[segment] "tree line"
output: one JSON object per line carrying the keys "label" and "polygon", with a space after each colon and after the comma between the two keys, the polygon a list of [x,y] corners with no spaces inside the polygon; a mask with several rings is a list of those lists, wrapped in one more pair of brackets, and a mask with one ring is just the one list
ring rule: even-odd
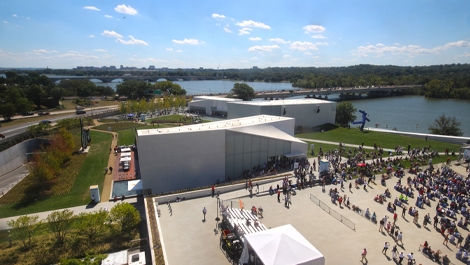
{"label": "tree line", "polygon": [[137,100],[128,100],[120,103],[118,107],[119,111],[124,114],[135,113],[144,113],[148,111],[152,112],[152,113],[166,109],[167,110],[174,108],[185,107],[187,102],[185,96],[177,96],[172,95],[168,96],[164,96],[163,98],[156,98],[147,102],[145,99]]}
{"label": "tree line", "polygon": [[0,77],[0,114],[7,120],[18,113],[23,113],[44,108],[51,109],[59,106],[59,101],[62,97],[69,96],[74,96],[85,97],[97,95],[114,96],[115,92],[111,87],[98,86],[90,80],[63,80],[58,84],[53,83],[46,75],[40,75],[36,72],[32,71],[26,74],[18,74],[17,72],[7,71],[4,77]]}

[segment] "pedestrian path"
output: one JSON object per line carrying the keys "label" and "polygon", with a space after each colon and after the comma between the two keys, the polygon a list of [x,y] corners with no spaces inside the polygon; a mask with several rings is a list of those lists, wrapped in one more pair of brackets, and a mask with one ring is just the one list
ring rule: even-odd
{"label": "pedestrian path", "polygon": [[[107,200],[103,200],[101,197],[102,202],[95,204],[91,204],[74,207],[66,208],[74,212],[74,216],[79,214],[88,212],[97,211],[102,208],[104,209],[106,208],[109,212],[113,206],[121,201],[121,200],[111,202]],[[13,217],[9,217],[0,219],[0,230],[4,230],[10,228],[7,224],[8,221],[18,218],[18,215]],[[55,211],[61,211],[65,209],[57,209],[59,210],[41,212],[37,213],[32,213],[28,215],[38,215],[40,220],[44,220],[48,215]],[[132,198],[126,198],[124,202],[131,203],[137,203],[137,198],[136,197]]]}

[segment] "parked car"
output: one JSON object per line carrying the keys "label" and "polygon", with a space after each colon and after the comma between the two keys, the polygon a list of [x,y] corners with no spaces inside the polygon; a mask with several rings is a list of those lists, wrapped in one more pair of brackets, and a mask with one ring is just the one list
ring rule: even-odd
{"label": "parked car", "polygon": [[0,138],[4,139],[5,137],[5,135],[0,133]]}
{"label": "parked car", "polygon": [[35,114],[32,112],[25,112],[21,114],[24,116],[31,116]]}
{"label": "parked car", "polygon": [[41,116],[44,115],[50,115],[50,113],[48,112],[40,112],[37,114]]}
{"label": "parked car", "polygon": [[76,114],[78,115],[82,114],[86,114],[86,111],[84,110],[76,110]]}
{"label": "parked car", "polygon": [[44,120],[39,122],[41,123],[39,124],[49,124],[53,123],[49,120]]}

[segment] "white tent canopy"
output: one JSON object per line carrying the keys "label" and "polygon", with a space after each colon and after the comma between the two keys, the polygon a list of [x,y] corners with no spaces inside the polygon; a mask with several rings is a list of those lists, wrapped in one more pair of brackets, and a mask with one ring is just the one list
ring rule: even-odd
{"label": "white tent canopy", "polygon": [[266,265],[288,265],[292,264],[313,265],[325,265],[325,257],[299,233],[292,225],[288,224],[280,227],[275,228],[252,234],[245,235],[245,245],[242,255],[240,259],[240,263],[248,263],[249,256],[247,243],[250,245],[262,262]]}
{"label": "white tent canopy", "polygon": [[120,157],[120,162],[122,162],[131,161],[131,157],[122,157],[121,159]]}
{"label": "white tent canopy", "polygon": [[130,152],[123,152],[122,154],[121,152],[121,157],[124,157],[131,156],[132,153]]}

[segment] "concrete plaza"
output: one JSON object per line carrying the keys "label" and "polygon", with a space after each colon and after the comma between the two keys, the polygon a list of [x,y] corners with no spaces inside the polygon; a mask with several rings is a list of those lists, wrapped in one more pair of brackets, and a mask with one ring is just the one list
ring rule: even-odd
{"label": "concrete plaza", "polygon": [[[362,264],[361,255],[363,248],[367,248],[367,254],[368,264],[393,264],[391,249],[395,243],[392,237],[385,232],[378,232],[379,226],[365,218],[361,215],[345,207],[341,207],[331,202],[328,190],[337,187],[340,191],[340,185],[328,185],[324,194],[319,186],[298,191],[292,199],[292,204],[289,208],[285,208],[281,195],[281,202],[277,202],[277,195],[254,196],[250,198],[248,193],[245,189],[220,195],[226,206],[232,200],[237,205],[240,198],[243,202],[245,209],[262,206],[264,210],[264,217],[260,221],[268,228],[291,224],[313,245],[325,256],[327,264]],[[216,219],[216,199],[211,197],[202,198],[172,203],[172,216],[166,204],[159,205],[161,212],[160,222],[163,239],[169,264],[230,264],[219,246],[220,233],[216,233],[217,224]],[[397,226],[403,234],[403,246],[398,245],[398,251],[406,254],[413,252],[417,264],[435,264],[420,252],[419,247],[426,239],[433,250],[442,250],[442,255],[446,254],[454,264],[464,264],[455,258],[456,246],[449,243],[447,247],[443,243],[443,236],[428,223],[427,228],[422,227],[423,216],[428,213],[434,218],[436,201],[432,201],[431,205],[419,210],[419,225],[413,224],[411,215],[407,214],[405,219],[401,217],[402,209],[397,208],[398,219]],[[350,204],[358,206],[362,209],[368,208],[380,218],[387,214],[393,222],[393,214],[386,210],[388,202],[399,196],[398,192],[392,189],[398,178],[394,177],[387,181],[385,188],[378,182],[369,186],[365,192],[363,188],[355,189],[353,184],[352,193],[348,190],[349,183],[345,183],[345,191],[339,192],[341,196],[347,195],[350,199]],[[312,194],[336,211],[355,223],[355,231],[351,229],[324,211],[309,199]],[[373,201],[374,195],[383,193],[388,186],[392,196],[383,205]],[[261,190],[268,190],[270,185],[275,186],[281,182],[279,181],[259,186]],[[453,169],[466,176],[465,167],[453,165]],[[386,255],[381,253],[385,242],[392,243]],[[206,220],[204,223],[202,211],[205,206],[207,210]],[[410,198],[408,206],[414,206],[415,199]],[[465,238],[469,232],[459,228]]]}

